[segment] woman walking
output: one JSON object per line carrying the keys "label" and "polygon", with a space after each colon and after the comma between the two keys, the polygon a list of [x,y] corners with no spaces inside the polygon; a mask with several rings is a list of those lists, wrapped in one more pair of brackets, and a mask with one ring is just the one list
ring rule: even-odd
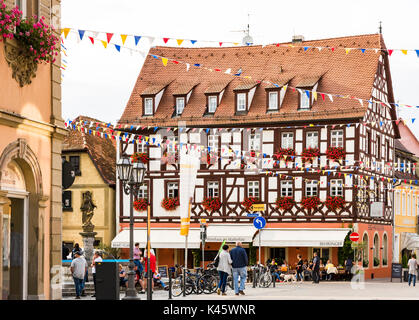
{"label": "woman walking", "polygon": [[418,267],[418,265],[415,254],[412,254],[411,257],[408,262],[409,271],[408,282],[409,287],[411,283],[411,281],[413,278],[413,285],[415,288],[416,278],[416,271]]}
{"label": "woman walking", "polygon": [[222,291],[222,295],[226,295],[225,290],[227,281],[227,277],[231,274],[232,260],[228,251],[228,245],[225,245],[221,248],[223,249],[221,253],[219,255],[219,263],[217,269],[219,273],[220,279],[218,286],[217,293],[219,296]]}

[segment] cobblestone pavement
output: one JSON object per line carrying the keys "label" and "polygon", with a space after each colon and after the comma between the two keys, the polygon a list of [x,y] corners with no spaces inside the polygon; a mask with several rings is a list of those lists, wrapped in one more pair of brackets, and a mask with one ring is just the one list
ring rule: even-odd
{"label": "cobblestone pavement", "polygon": [[[323,281],[318,284],[313,284],[312,282],[296,283],[277,283],[275,288],[252,288],[251,284],[246,284],[245,296],[235,296],[233,291],[227,290],[227,296],[223,296],[215,294],[202,294],[198,295],[194,294],[186,296],[174,297],[172,301],[183,300],[296,300],[365,300],[419,300],[419,284],[415,287],[409,287],[406,282],[400,283],[398,279],[393,279],[393,283],[388,279],[375,279],[364,282],[355,286],[349,282],[331,282]],[[168,291],[156,290],[153,294],[153,300],[168,300]],[[139,296],[142,300],[146,300],[146,294],[140,294]],[[90,300],[95,299],[90,297],[82,297],[82,300]],[[63,299],[73,301],[74,297]],[[124,297],[125,293],[121,293],[121,298]]]}

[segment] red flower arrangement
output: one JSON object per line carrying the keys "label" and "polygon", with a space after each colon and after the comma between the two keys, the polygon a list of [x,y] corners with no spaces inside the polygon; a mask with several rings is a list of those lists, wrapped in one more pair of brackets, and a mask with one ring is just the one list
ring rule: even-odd
{"label": "red flower arrangement", "polygon": [[276,153],[275,152],[273,156],[275,159],[275,156],[278,160],[282,160],[285,156],[285,159],[286,161],[291,159],[292,156],[295,156],[295,152],[294,149],[290,148],[280,148]]}
{"label": "red flower arrangement", "polygon": [[344,197],[338,196],[333,197],[329,196],[326,201],[326,204],[327,208],[332,210],[341,209],[344,207],[345,203]]}
{"label": "red flower arrangement", "polygon": [[180,205],[179,200],[179,198],[164,198],[161,203],[161,206],[168,211],[172,211],[176,210],[176,208]]}
{"label": "red flower arrangement", "polygon": [[317,197],[303,197],[302,201],[301,202],[301,206],[302,204],[303,208],[307,210],[316,208],[320,203],[320,199]]}
{"label": "red flower arrangement", "polygon": [[261,201],[257,198],[253,197],[248,197],[250,198],[245,198],[243,202],[241,202],[241,205],[248,211],[249,211],[251,207],[254,203],[258,203]]}
{"label": "red flower arrangement", "polygon": [[329,146],[326,151],[327,158],[331,160],[337,160],[342,159],[345,157],[346,153],[343,147],[333,147]]}
{"label": "red flower arrangement", "polygon": [[303,161],[307,161],[320,156],[320,152],[318,148],[307,148],[309,149],[304,149],[302,153],[301,152],[302,159]]}
{"label": "red flower arrangement", "polygon": [[276,207],[283,210],[290,210],[296,203],[293,197],[281,197],[276,200]]}
{"label": "red flower arrangement", "polygon": [[13,39],[14,37],[15,28],[20,25],[21,21],[22,13],[17,6],[10,10],[6,10],[6,6],[4,0],[0,0],[0,43],[3,39],[1,38],[8,39],[6,38]]}
{"label": "red flower arrangement", "polygon": [[147,209],[148,203],[146,199],[140,198],[138,199],[137,199],[133,202],[133,206],[136,211],[145,211]]}
{"label": "red flower arrangement", "polygon": [[130,158],[131,158],[132,163],[137,163],[141,161],[142,163],[146,164],[149,159],[146,153],[145,153],[136,152],[132,154]]}
{"label": "red flower arrangement", "polygon": [[211,212],[218,211],[221,207],[221,202],[219,198],[217,198],[205,197],[202,203],[202,204],[207,211]]}

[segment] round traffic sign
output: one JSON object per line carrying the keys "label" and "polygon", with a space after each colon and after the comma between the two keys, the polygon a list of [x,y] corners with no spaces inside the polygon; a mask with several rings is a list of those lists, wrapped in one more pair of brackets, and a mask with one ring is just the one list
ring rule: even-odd
{"label": "round traffic sign", "polygon": [[263,229],[266,225],[266,221],[265,218],[261,217],[258,217],[253,220],[253,225],[254,223],[255,228],[259,229]]}
{"label": "round traffic sign", "polygon": [[354,232],[352,233],[351,233],[349,237],[351,241],[355,241],[354,242],[358,241],[360,237],[358,233]]}

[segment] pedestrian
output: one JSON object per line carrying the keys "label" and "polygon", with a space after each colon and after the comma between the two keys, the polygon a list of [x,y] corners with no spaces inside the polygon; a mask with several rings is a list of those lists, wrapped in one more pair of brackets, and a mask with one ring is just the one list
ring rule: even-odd
{"label": "pedestrian", "polygon": [[[156,270],[156,258],[153,249],[150,249],[150,261],[151,279]],[[147,288],[148,282],[149,273],[148,272],[148,265],[147,261],[148,257],[146,249],[144,252],[144,262],[145,276],[147,279],[145,282],[145,288]],[[152,287],[152,291],[154,287],[154,281],[151,281]]]}
{"label": "pedestrian", "polygon": [[83,249],[81,248],[80,247],[78,243],[76,243],[72,251],[71,259],[74,259],[75,257],[75,252],[79,252],[81,256],[83,253]]}
{"label": "pedestrian", "polygon": [[411,257],[408,262],[409,271],[408,282],[409,287],[411,284],[412,278],[413,280],[413,287],[415,287],[417,272],[418,265],[415,254],[412,254]]}
{"label": "pedestrian", "polygon": [[[280,273],[281,273],[278,269],[278,264],[277,264],[275,259],[273,257],[272,259],[268,265],[270,269],[271,274],[275,277],[275,282],[277,278],[278,280],[279,282],[280,280]],[[234,274],[234,267],[233,269],[233,276]]]}
{"label": "pedestrian", "polygon": [[70,251],[68,247],[64,244],[64,241],[62,244],[62,260],[66,260],[68,255],[69,255]]}
{"label": "pedestrian", "polygon": [[[230,255],[232,262],[232,267],[235,295],[245,295],[244,291],[247,277],[247,272],[248,258],[245,250],[242,246],[242,242],[238,241],[235,248],[230,251]],[[239,276],[240,278],[240,288],[239,285]]]}
{"label": "pedestrian", "polygon": [[[85,289],[85,283],[88,282],[88,268],[86,268],[85,275],[83,280],[81,290],[82,288],[81,296],[86,296]],[[87,267],[88,265],[88,264],[83,254],[81,252],[81,254],[80,258],[84,260]]]}
{"label": "pedestrian", "polygon": [[74,299],[80,299],[81,294],[82,290],[82,285],[87,269],[87,265],[86,260],[81,258],[81,254],[79,251],[75,251],[74,254],[74,258],[71,263],[70,270],[72,274],[75,286],[76,294],[76,298]]}
{"label": "pedestrian", "polygon": [[318,256],[317,252],[314,252],[313,263],[313,267],[312,271],[313,275],[313,283],[319,283],[320,277],[320,259]]}
{"label": "pedestrian", "polygon": [[139,247],[139,242],[135,243],[133,258],[134,259],[135,269],[137,279],[136,280],[141,286],[141,291],[138,293],[144,293],[143,275],[144,269],[143,264],[142,266],[143,258],[141,257],[142,253],[141,249]]}
{"label": "pedestrian", "polygon": [[96,263],[98,262],[102,262],[102,255],[99,251],[95,251],[93,259],[91,266],[92,267],[92,271],[94,286],[94,293],[92,296],[92,297],[96,297]]}
{"label": "pedestrian", "polygon": [[345,261],[345,281],[351,280],[352,276],[351,272],[353,265],[353,261],[349,256]]}
{"label": "pedestrian", "polygon": [[120,282],[120,286],[128,288],[128,279],[126,278],[126,274],[125,270],[121,264],[119,264],[119,274]]}
{"label": "pedestrian", "polygon": [[[231,273],[232,260],[230,255],[228,251],[228,245],[224,245],[220,254],[219,252],[219,261],[217,269],[218,273],[219,271],[220,280],[218,286],[217,293],[219,296],[222,291],[222,295],[226,296],[225,290],[227,282],[227,278]],[[235,289],[238,286],[234,285]]]}
{"label": "pedestrian", "polygon": [[298,254],[297,257],[298,261],[296,267],[296,272],[297,270],[296,277],[297,281],[303,281],[303,263],[304,265],[301,254]]}

